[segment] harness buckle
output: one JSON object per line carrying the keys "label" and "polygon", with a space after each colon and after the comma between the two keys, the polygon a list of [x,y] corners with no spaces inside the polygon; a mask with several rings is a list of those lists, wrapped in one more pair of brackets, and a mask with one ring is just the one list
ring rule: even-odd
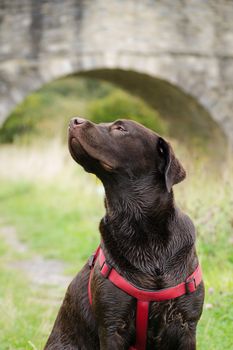
{"label": "harness buckle", "polygon": [[112,266],[108,263],[105,261],[104,261],[100,269],[101,273],[103,276],[104,277],[107,279],[112,269]]}
{"label": "harness buckle", "polygon": [[88,261],[88,265],[91,270],[94,266],[95,262],[95,254],[93,254],[89,257]]}
{"label": "harness buckle", "polygon": [[188,278],[185,282],[185,286],[186,294],[190,294],[196,290],[197,288],[195,277],[191,277],[193,278]]}

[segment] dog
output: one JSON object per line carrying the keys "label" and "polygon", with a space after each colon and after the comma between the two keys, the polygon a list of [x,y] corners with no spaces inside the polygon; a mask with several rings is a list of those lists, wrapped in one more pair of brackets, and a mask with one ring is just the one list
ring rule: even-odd
{"label": "dog", "polygon": [[[199,270],[199,282],[195,281],[192,275],[199,265],[195,247],[195,229],[191,219],[175,205],[172,186],[184,180],[186,174],[184,168],[176,157],[170,144],[163,138],[151,130],[131,120],[118,120],[114,122],[97,124],[82,118],[73,118],[69,125],[68,145],[72,158],[88,172],[95,174],[102,181],[105,191],[105,203],[106,213],[100,222],[101,246],[93,257],[76,276],[69,286],[50,335],[45,347],[46,350],[118,350],[127,349],[196,350],[196,327],[202,313],[204,298],[204,284]],[[143,302],[113,283],[111,279],[112,271],[132,289],[137,291],[143,300],[144,295],[163,295],[168,291],[183,287],[181,296],[169,297],[157,301]],[[98,255],[101,249],[102,259],[110,271],[110,276],[104,276]],[[194,286],[193,290],[185,289],[189,282]],[[192,277],[187,284],[188,275]]]}

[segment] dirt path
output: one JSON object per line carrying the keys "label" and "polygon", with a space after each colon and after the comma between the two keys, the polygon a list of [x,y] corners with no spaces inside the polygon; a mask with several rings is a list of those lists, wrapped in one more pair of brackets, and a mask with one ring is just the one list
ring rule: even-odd
{"label": "dirt path", "polygon": [[65,265],[63,262],[56,260],[50,259],[46,259],[38,254],[33,257],[29,259],[23,258],[29,251],[29,247],[18,239],[16,227],[4,225],[0,227],[0,235],[7,245],[16,253],[17,253],[23,256],[19,261],[12,261],[9,263],[9,267],[23,271],[33,283],[35,285],[58,286],[62,288],[66,288],[71,280],[71,277],[64,275]]}

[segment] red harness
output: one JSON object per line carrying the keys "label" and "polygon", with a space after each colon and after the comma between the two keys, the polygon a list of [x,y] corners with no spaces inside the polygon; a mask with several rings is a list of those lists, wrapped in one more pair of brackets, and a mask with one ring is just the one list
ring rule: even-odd
{"label": "red harness", "polygon": [[91,284],[93,272],[93,268],[98,257],[101,273],[103,277],[107,278],[116,286],[131,296],[137,299],[136,324],[136,344],[128,350],[145,350],[146,346],[148,322],[149,310],[149,303],[153,301],[159,302],[162,301],[176,298],[185,294],[189,294],[195,291],[201,282],[202,280],[202,274],[200,266],[199,264],[195,271],[183,282],[173,287],[168,288],[155,291],[146,290],[138,288],[125,279],[113,268],[106,261],[103,251],[99,246],[94,255],[91,256],[89,260],[89,265],[91,269],[88,286],[88,292],[90,304],[92,305]]}

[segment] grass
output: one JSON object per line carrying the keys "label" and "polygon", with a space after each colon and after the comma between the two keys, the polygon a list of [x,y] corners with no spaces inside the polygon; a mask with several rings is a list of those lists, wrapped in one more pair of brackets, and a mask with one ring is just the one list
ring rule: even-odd
{"label": "grass", "polygon": [[[98,193],[98,188],[95,177],[88,177],[84,174],[79,175],[82,169],[77,169],[78,174],[73,178],[72,173],[72,165],[69,169],[70,173],[63,171],[51,178],[46,177],[38,180],[37,169],[32,166],[31,172],[27,171],[27,179],[19,179],[18,175],[10,179],[2,178],[0,191],[0,235],[3,242],[0,252],[0,309],[1,313],[0,322],[0,350],[27,349],[42,349],[64,294],[64,288],[55,289],[46,285],[38,286],[32,284],[26,273],[18,268],[19,261],[30,261],[34,255],[39,255],[47,259],[62,260],[65,264],[65,273],[74,276],[81,267],[98,243],[98,220],[103,211],[101,197]],[[20,241],[29,248],[26,252],[20,253],[10,245],[4,244],[4,237],[1,232],[4,227],[15,227]],[[20,151],[17,146],[15,150],[15,160],[16,168]],[[40,162],[36,155],[32,160]],[[12,146],[9,153],[13,158]],[[63,175],[67,179],[67,183],[62,179]],[[14,162],[11,158],[11,170]]]}
{"label": "grass", "polygon": [[42,296],[47,292],[40,290],[34,290],[28,286],[30,286],[30,282],[26,277],[11,269],[6,267],[6,260],[9,261],[6,255],[9,249],[7,246],[5,254],[1,254],[1,269],[0,278],[1,282],[0,295],[0,310],[1,314],[0,321],[0,341],[2,350],[6,349],[10,350],[21,349],[19,350],[33,349],[33,344],[35,344],[38,349],[42,348],[44,340],[47,335],[47,330],[51,323],[53,318],[53,312],[57,311],[58,307],[54,307],[46,305]]}
{"label": "grass", "polygon": [[[29,248],[27,252],[20,253],[11,246],[3,242],[1,246],[0,299],[1,312],[0,323],[0,338],[1,350],[42,349],[53,323],[64,293],[64,287],[55,290],[50,286],[33,286],[26,274],[17,268],[17,261],[28,259],[37,254],[47,259],[55,259],[64,261],[67,275],[75,275],[99,242],[98,223],[104,212],[101,186],[94,176],[87,174],[73,162],[63,145],[56,142],[56,147],[49,145],[41,152],[32,147],[30,152],[23,146],[6,146],[0,157],[0,162],[8,154],[11,178],[6,176],[6,171],[1,170],[0,207],[1,227],[12,226],[16,228],[18,237]],[[177,186],[176,191],[177,202],[195,221],[197,229],[198,250],[205,278],[206,296],[204,312],[198,327],[198,348],[215,350],[220,349],[232,349],[233,345],[232,327],[233,315],[233,258],[232,249],[233,243],[232,226],[233,222],[232,205],[232,176],[229,167],[225,167],[221,182],[213,178],[208,177],[201,164],[194,170],[186,157],[186,165],[191,175],[182,185]],[[57,154],[54,159],[62,158],[62,163],[52,174],[49,170],[49,158],[47,152],[50,156]],[[22,170],[19,180],[17,169],[20,165],[19,159],[26,164],[26,159],[30,159],[28,167]],[[44,170],[39,177],[37,166],[44,163]]]}

